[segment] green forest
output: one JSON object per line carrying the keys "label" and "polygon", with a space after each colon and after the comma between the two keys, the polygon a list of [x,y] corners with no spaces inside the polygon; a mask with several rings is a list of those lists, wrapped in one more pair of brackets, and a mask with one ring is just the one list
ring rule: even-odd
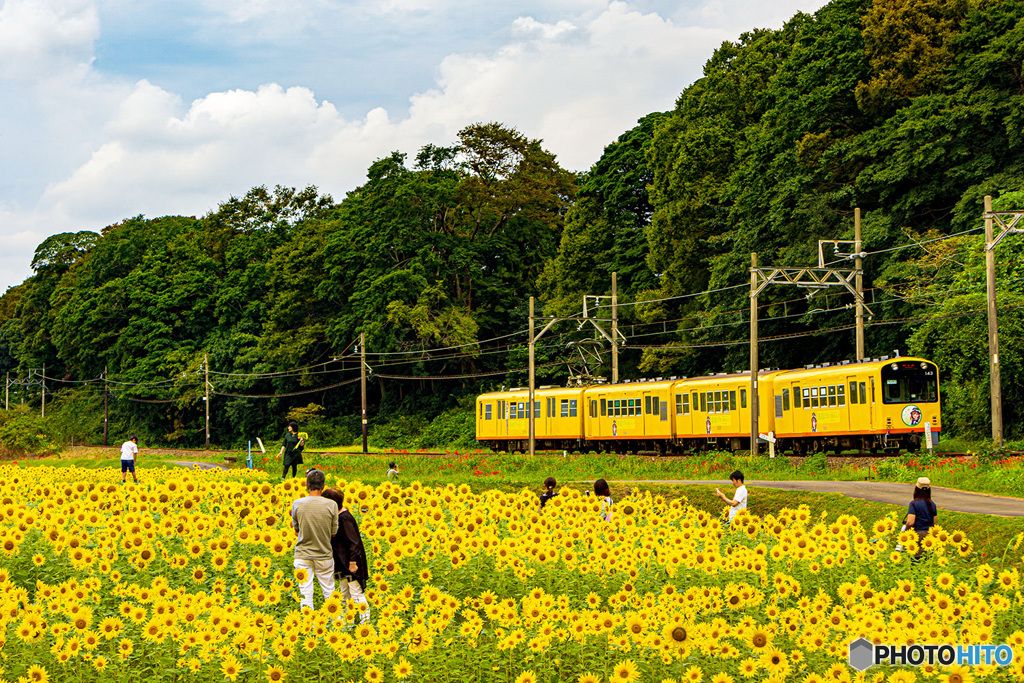
{"label": "green forest", "polygon": [[[855,208],[862,210],[867,355],[924,354],[941,367],[945,434],[984,439],[990,432],[983,197],[994,196],[996,210],[1024,209],[1024,0],[835,0],[813,15],[797,14],[779,30],[752,30],[722,45],[707,59],[701,78],[682,90],[671,112],[651,112],[609,144],[587,172],[567,172],[544,144],[517,131],[514,121],[467,124],[456,139],[396,152],[372,163],[363,184],[339,200],[318,191],[269,185],[229,198],[206,216],[130,217],[94,232],[56,234],[38,245],[32,276],[0,297],[0,373],[7,377],[11,410],[0,412],[0,440],[8,449],[38,452],[71,442],[101,443],[106,395],[112,444],[131,430],[145,445],[203,446],[207,389],[212,443],[225,448],[278,437],[286,419],[298,418],[315,444],[344,444],[358,438],[360,429],[359,351],[366,351],[371,442],[419,447],[472,444],[472,397],[494,388],[526,385],[529,297],[536,297],[538,315],[570,317],[583,310],[584,298],[611,295],[612,273],[617,273],[618,317],[624,340],[619,377],[692,376],[749,368],[750,254],[760,265],[816,267],[819,240],[853,240]],[[760,366],[786,368],[855,358],[852,295],[836,289],[818,292],[771,286],[759,295]],[[1024,439],[1024,237],[1010,235],[996,249],[1000,358],[1006,437]],[[537,345],[538,384],[564,384],[587,357],[589,373],[610,378],[610,348],[577,322],[556,323]],[[609,319],[608,298],[586,299],[590,315]],[[825,247],[834,268],[852,268]],[[46,389],[46,419],[40,418],[43,383]]]}

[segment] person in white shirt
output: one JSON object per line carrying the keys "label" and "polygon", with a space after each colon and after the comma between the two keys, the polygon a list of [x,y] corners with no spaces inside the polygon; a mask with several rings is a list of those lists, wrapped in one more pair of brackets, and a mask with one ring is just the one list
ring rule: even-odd
{"label": "person in white shirt", "polygon": [[121,450],[121,459],[122,485],[126,480],[126,473],[130,471],[133,477],[134,483],[138,484],[138,479],[135,472],[135,465],[139,452],[137,444],[138,438],[136,435],[131,435],[129,440],[123,443]]}
{"label": "person in white shirt", "polygon": [[744,476],[741,471],[737,470],[730,475],[731,484],[736,488],[735,496],[730,501],[717,487],[715,490],[716,495],[724,502],[730,506],[729,515],[730,523],[740,509],[747,509],[748,499],[748,494],[746,486],[744,484]]}

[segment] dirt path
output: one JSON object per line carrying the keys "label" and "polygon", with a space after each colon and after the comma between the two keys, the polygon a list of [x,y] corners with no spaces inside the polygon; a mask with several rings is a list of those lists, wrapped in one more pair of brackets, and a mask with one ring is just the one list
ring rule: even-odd
{"label": "dirt path", "polygon": [[[899,505],[908,505],[913,495],[914,485],[886,482],[812,481],[751,481],[746,482],[750,488],[764,487],[795,491],[804,491],[824,493],[837,493],[864,500]],[[961,491],[933,486],[933,500],[941,510],[949,510],[958,512],[988,514],[1011,517],[1024,517],[1024,499]],[[719,486],[729,496],[732,485],[721,480],[635,480],[631,481],[615,480],[619,484],[710,484]],[[753,490],[751,495],[757,495]]]}

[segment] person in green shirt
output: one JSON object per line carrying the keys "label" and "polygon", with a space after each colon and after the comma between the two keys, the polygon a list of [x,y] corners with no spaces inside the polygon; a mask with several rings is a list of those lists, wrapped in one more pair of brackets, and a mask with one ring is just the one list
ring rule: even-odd
{"label": "person in green shirt", "polygon": [[282,479],[286,479],[289,467],[292,471],[292,477],[296,477],[298,465],[303,464],[302,451],[304,448],[304,439],[299,437],[298,430],[298,424],[294,421],[290,421],[283,436],[283,442],[279,457],[282,457],[283,470]]}

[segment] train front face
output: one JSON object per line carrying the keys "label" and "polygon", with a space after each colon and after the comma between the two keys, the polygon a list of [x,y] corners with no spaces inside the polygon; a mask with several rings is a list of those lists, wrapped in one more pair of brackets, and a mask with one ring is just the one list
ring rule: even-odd
{"label": "train front face", "polygon": [[918,358],[909,359],[903,358],[890,361],[879,367],[883,416],[887,431],[891,434],[909,434],[918,443],[925,430],[925,424],[930,422],[931,430],[936,433],[941,432],[939,383],[937,366],[932,362]]}

